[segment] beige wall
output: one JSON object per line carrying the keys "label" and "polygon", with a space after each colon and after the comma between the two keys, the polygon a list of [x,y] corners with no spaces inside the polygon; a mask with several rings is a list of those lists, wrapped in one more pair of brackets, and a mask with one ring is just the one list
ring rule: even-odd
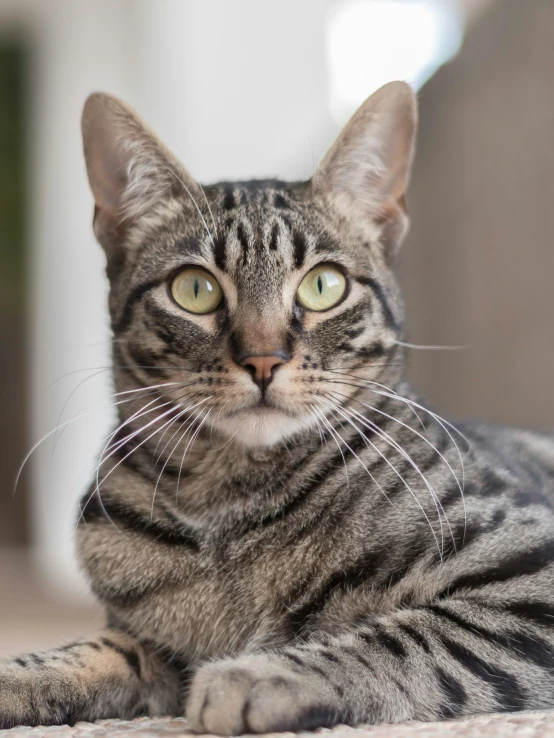
{"label": "beige wall", "polygon": [[468,350],[450,352],[410,351],[411,380],[441,410],[457,417],[475,417],[497,422],[554,427],[554,2],[550,0],[504,0],[494,5],[470,32],[459,57],[438,72],[420,93],[421,115],[419,146],[409,200],[413,226],[404,248],[401,269],[408,309],[408,339],[418,343],[469,344]]}

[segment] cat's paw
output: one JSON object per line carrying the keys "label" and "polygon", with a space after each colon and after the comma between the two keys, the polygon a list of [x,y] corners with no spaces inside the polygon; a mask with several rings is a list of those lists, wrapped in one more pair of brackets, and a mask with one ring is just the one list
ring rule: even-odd
{"label": "cat's paw", "polygon": [[341,721],[341,713],[338,694],[327,680],[315,673],[299,673],[289,666],[285,660],[273,655],[257,655],[207,664],[201,667],[193,679],[187,704],[186,715],[195,732],[228,735],[288,731],[309,730],[324,726],[329,727]]}

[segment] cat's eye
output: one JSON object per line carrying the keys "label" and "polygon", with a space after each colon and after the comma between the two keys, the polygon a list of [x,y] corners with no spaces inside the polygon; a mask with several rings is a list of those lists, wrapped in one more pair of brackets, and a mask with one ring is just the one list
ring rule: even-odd
{"label": "cat's eye", "polygon": [[203,269],[190,267],[179,272],[171,284],[171,294],[178,305],[190,312],[197,314],[206,314],[215,311],[222,301],[223,293],[216,279],[208,272]]}
{"label": "cat's eye", "polygon": [[325,311],[336,305],[344,296],[347,284],[345,276],[338,268],[331,265],[322,264],[312,269],[303,279],[298,288],[296,298],[299,305],[311,311]]}

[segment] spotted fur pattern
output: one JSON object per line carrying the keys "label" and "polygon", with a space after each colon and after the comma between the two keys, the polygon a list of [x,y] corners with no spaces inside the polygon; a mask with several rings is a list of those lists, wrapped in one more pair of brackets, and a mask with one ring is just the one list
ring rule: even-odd
{"label": "spotted fur pattern", "polygon": [[[403,380],[402,306],[393,270],[394,253],[407,225],[403,201],[413,149],[415,109],[412,91],[400,82],[385,87],[363,105],[308,183],[265,181],[220,184],[201,189],[124,104],[102,94],[89,98],[84,117],[85,153],[96,206],[95,230],[107,253],[113,335],[113,366],[121,421],[104,448],[97,477],[82,501],[77,546],[81,563],[108,614],[108,629],[92,639],[4,663],[0,670],[0,727],[183,712],[197,731],[224,734],[306,729],[345,723],[443,719],[479,712],[541,708],[554,705],[554,439],[545,435],[473,425],[454,427],[425,407]],[[225,297],[220,310],[202,317],[185,312],[171,300],[168,283],[186,265],[202,265],[218,279]],[[337,264],[347,277],[347,295],[339,305],[323,313],[308,313],[294,302],[299,281],[314,265]],[[246,352],[264,354],[278,350],[287,356],[264,395],[237,358]]]}

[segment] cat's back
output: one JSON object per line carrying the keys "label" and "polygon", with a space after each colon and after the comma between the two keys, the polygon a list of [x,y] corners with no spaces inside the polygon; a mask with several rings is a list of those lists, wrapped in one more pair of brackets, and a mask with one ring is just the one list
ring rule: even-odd
{"label": "cat's back", "polygon": [[481,486],[494,488],[491,473],[504,478],[507,483],[489,491],[498,492],[505,488],[520,491],[525,490],[531,500],[537,495],[544,504],[554,504],[554,432],[496,426],[473,422],[466,422],[457,426],[468,441],[469,452],[476,461],[479,468],[485,472]]}

